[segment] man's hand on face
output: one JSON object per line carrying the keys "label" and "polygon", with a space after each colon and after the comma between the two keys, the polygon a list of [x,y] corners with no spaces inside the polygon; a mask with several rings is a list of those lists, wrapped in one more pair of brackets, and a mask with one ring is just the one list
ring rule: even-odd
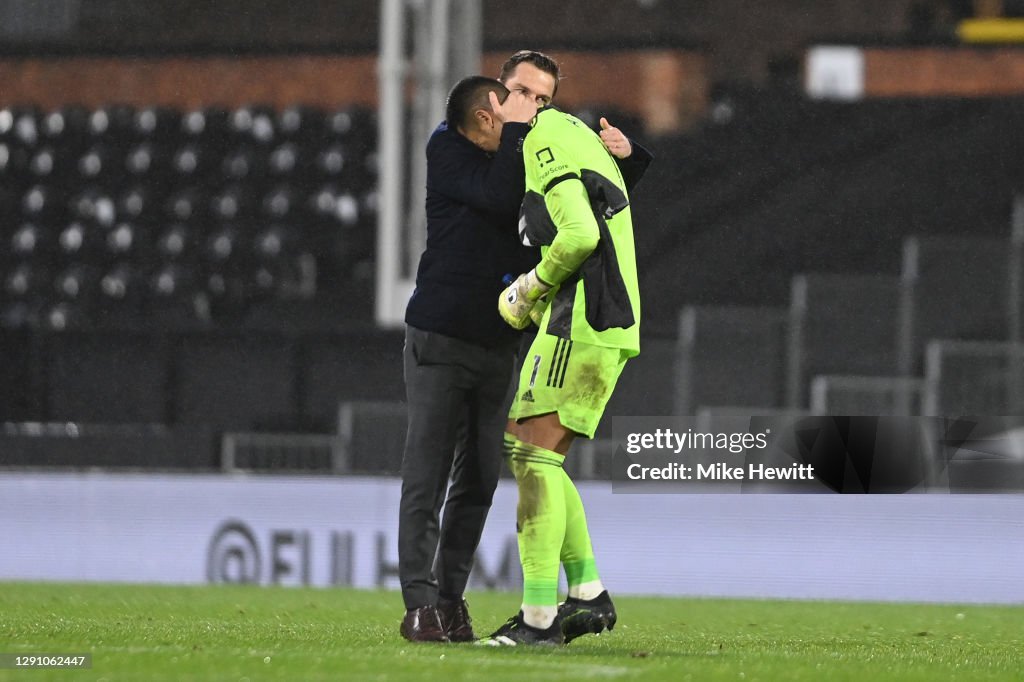
{"label": "man's hand on face", "polygon": [[632,152],[632,145],[627,137],[616,127],[612,126],[605,117],[601,117],[600,122],[601,130],[599,134],[603,143],[610,153],[620,159],[628,158]]}
{"label": "man's hand on face", "polygon": [[510,92],[504,103],[500,102],[495,92],[491,90],[489,97],[492,110],[497,118],[503,123],[512,122],[528,123],[537,115],[537,105],[535,101],[521,92]]}

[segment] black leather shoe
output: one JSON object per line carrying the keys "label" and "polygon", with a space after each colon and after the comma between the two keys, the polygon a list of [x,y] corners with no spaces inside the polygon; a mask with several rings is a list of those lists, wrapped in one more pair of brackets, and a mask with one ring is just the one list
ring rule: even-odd
{"label": "black leather shoe", "polygon": [[465,600],[449,600],[440,598],[437,607],[445,633],[451,642],[468,642],[476,639],[472,626],[472,621],[468,611],[468,605]]}
{"label": "black leather shoe", "polygon": [[412,642],[448,642],[449,640],[442,625],[437,608],[431,604],[419,608],[407,610],[400,627],[400,632],[403,637]]}

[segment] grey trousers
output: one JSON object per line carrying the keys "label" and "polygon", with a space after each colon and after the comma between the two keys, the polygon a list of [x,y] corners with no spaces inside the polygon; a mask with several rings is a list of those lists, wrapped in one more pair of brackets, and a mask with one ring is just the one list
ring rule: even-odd
{"label": "grey trousers", "polygon": [[402,480],[398,540],[400,584],[406,609],[437,603],[438,594],[455,600],[463,595],[501,470],[503,434],[508,414],[512,374],[518,343],[493,350],[457,339],[407,326],[404,353],[404,370],[408,409],[408,429],[401,470]]}

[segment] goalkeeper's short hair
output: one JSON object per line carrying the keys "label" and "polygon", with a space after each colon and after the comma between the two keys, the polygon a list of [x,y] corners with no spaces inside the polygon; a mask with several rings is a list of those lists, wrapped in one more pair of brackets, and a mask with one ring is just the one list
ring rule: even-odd
{"label": "goalkeeper's short hair", "polygon": [[508,95],[509,91],[499,80],[479,75],[464,78],[454,85],[449,93],[446,106],[446,120],[449,126],[460,128],[467,128],[472,120],[474,112],[481,109],[491,111],[488,93],[494,91],[500,102],[504,102]]}
{"label": "goalkeeper's short hair", "polygon": [[555,82],[555,94],[562,76],[557,60],[546,54],[535,50],[520,50],[509,57],[503,64],[498,78],[503,83],[507,81],[517,67],[523,63],[527,63],[552,76]]}

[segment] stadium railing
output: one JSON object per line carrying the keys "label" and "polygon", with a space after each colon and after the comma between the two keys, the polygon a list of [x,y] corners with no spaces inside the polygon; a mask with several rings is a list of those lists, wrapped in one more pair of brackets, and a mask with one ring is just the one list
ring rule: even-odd
{"label": "stadium railing", "polygon": [[687,306],[680,313],[675,386],[674,415],[691,415],[699,405],[748,405],[774,408],[782,404],[783,368],[786,314],[782,309],[714,306]]}
{"label": "stadium railing", "polygon": [[891,375],[896,373],[896,336],[899,295],[899,282],[895,276],[866,274],[803,274],[793,278],[787,333],[786,405],[792,408],[805,408],[808,404],[808,378],[821,374],[852,375]]}
{"label": "stadium railing", "polygon": [[912,416],[920,414],[923,380],[914,378],[883,376],[827,375],[819,375],[812,378],[811,385],[810,413],[816,415]]}
{"label": "stadium railing", "polygon": [[402,401],[346,401],[339,404],[337,432],[348,454],[347,458],[351,471],[358,472],[399,475],[407,428],[407,405]]}
{"label": "stadium railing", "polygon": [[337,408],[337,432],[333,434],[234,432],[224,433],[221,442],[221,469],[227,472],[252,471],[294,472],[325,474],[370,474],[397,475],[400,468],[406,429],[406,405],[397,401],[342,401]]}
{"label": "stadium railing", "polygon": [[980,415],[1024,415],[1022,376],[1024,372],[1024,344],[1004,342],[933,340],[927,344],[925,354],[925,375],[923,389],[922,414],[935,416]]}
{"label": "stadium railing", "polygon": [[307,473],[341,474],[349,471],[349,451],[343,439],[337,435],[303,434],[224,433],[221,442],[221,469],[226,473],[240,472]]}
{"label": "stadium railing", "polygon": [[1008,308],[1009,274],[1008,254],[1010,245],[1007,239],[955,236],[921,236],[908,238],[904,243],[901,279],[902,293],[900,305],[899,358],[900,375],[910,376],[920,372],[922,354],[926,340],[938,338],[974,340],[1007,338],[1008,324],[1006,313]]}

